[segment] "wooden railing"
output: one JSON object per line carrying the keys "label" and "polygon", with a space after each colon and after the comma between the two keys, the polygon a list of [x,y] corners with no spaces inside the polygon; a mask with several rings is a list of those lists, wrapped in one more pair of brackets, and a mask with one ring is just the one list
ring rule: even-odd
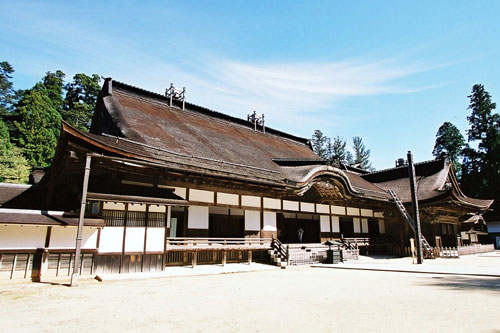
{"label": "wooden railing", "polygon": [[166,244],[167,251],[198,250],[232,250],[261,249],[270,248],[272,240],[271,238],[211,238],[167,237]]}

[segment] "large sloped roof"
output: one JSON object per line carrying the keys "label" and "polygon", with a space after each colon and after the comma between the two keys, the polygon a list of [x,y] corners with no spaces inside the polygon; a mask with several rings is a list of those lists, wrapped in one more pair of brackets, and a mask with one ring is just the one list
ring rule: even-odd
{"label": "large sloped roof", "polygon": [[[419,201],[435,199],[451,195],[455,200],[462,204],[486,209],[492,204],[493,200],[485,200],[470,198],[464,195],[460,189],[450,163],[446,160],[432,160],[414,164],[415,169],[417,188],[417,194]],[[411,196],[410,185],[407,166],[403,166],[394,168],[382,170],[360,176],[367,181],[376,185],[385,190],[393,190],[402,202],[411,202]]]}

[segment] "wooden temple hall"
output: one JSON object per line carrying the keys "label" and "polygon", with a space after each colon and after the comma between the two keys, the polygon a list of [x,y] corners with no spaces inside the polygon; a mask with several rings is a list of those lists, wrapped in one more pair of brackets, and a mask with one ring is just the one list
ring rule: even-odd
{"label": "wooden temple hall", "polygon": [[[75,260],[75,239],[81,215],[83,223],[79,274],[88,275],[160,270],[169,265],[224,264],[228,262],[269,262],[271,246],[301,245],[318,246],[328,240],[341,240],[369,253],[384,253],[390,248],[407,246],[413,232],[395,204],[394,195],[409,209],[411,202],[407,166],[369,173],[344,165],[329,165],[314,153],[309,140],[266,127],[254,115],[247,120],[236,118],[186,102],[183,93],[170,88],[165,95],[157,94],[107,78],[100,93],[89,134],[63,123],[56,153],[51,166],[39,181],[31,186],[0,184],[0,278],[34,278],[69,275]],[[491,201],[468,198],[461,192],[450,164],[443,159],[415,164],[423,234],[431,246],[437,239],[444,244],[456,245],[458,235],[466,242],[463,223],[473,215],[480,214],[489,208]]]}

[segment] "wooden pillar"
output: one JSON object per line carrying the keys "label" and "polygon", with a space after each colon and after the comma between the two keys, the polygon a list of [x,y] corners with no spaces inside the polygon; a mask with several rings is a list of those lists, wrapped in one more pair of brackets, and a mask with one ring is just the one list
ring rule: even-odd
{"label": "wooden pillar", "polygon": [[226,265],[227,257],[227,252],[225,249],[223,252],[222,262],[222,266],[225,266]]}
{"label": "wooden pillar", "polygon": [[252,262],[252,253],[251,249],[248,253],[248,264],[250,265]]}
{"label": "wooden pillar", "polygon": [[48,268],[48,256],[49,254],[47,250],[43,248],[40,248],[36,250],[36,251],[33,258],[32,271],[32,276],[31,274],[32,281],[37,282],[42,282],[44,276]]}
{"label": "wooden pillar", "polygon": [[192,252],[192,268],[195,268],[197,264],[197,252]]}
{"label": "wooden pillar", "polygon": [[79,268],[80,262],[79,258],[80,258],[82,238],[82,234],[84,223],[84,218],[86,207],[87,195],[88,185],[90,173],[91,160],[91,156],[87,154],[86,160],[84,176],[80,209],[79,219],[77,231],[75,257],[73,271],[70,284],[71,286],[75,286],[77,284],[79,275],[80,267]]}

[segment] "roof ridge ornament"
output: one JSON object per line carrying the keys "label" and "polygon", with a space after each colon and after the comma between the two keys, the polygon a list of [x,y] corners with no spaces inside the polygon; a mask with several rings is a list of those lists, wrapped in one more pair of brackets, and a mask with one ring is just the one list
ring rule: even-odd
{"label": "roof ridge ornament", "polygon": [[257,131],[257,125],[258,125],[262,126],[262,130],[264,134],[265,133],[265,129],[264,114],[263,114],[259,117],[256,112],[257,111],[253,111],[253,113],[247,115],[247,121],[248,121],[254,124],[254,130]]}
{"label": "roof ridge ornament", "polygon": [[184,86],[182,90],[175,88],[173,83],[171,83],[170,87],[166,89],[165,94],[165,95],[169,100],[169,106],[173,106],[173,101],[174,99],[182,102],[182,110],[185,110],[185,99],[186,89]]}

